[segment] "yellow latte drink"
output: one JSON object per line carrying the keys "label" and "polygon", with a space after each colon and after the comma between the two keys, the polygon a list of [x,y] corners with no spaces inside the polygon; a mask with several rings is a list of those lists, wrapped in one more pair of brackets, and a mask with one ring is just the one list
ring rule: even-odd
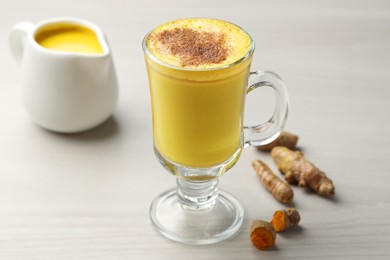
{"label": "yellow latte drink", "polygon": [[54,50],[68,52],[72,52],[88,54],[101,54],[103,51],[97,38],[97,37],[93,31],[83,26],[69,23],[55,23],[57,24],[48,25],[44,27],[37,32],[35,36],[35,40],[43,47]]}
{"label": "yellow latte drink", "polygon": [[240,152],[243,147],[243,122],[244,102],[247,86],[250,61],[253,51],[253,43],[249,35],[236,25],[218,20],[200,18],[176,20],[162,25],[151,32],[144,41],[152,105],[154,143],[157,150],[163,157],[173,163],[188,167],[201,168],[211,167],[229,161]]}

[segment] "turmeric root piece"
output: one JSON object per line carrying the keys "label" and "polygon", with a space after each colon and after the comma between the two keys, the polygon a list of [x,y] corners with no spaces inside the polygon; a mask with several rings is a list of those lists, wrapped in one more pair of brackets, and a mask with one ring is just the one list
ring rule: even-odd
{"label": "turmeric root piece", "polygon": [[284,146],[290,149],[294,149],[295,148],[299,138],[298,136],[290,132],[284,131],[282,131],[280,135],[272,142],[266,145],[257,146],[256,148],[261,151],[269,151],[273,148],[277,146]]}
{"label": "turmeric root piece", "polygon": [[258,249],[262,250],[266,250],[273,247],[275,244],[276,237],[276,233],[272,225],[268,222],[261,220],[253,220],[252,224],[251,225],[251,229],[250,238],[254,246]]}
{"label": "turmeric root piece", "polygon": [[300,221],[300,215],[297,209],[293,208],[287,208],[289,209],[279,210],[275,212],[271,221],[271,223],[276,232],[280,232],[287,229],[292,228],[298,225]]}
{"label": "turmeric root piece", "polygon": [[308,187],[318,194],[324,196],[331,196],[335,194],[335,189],[332,181],[327,177],[325,173],[320,170],[310,162],[306,160],[301,152],[289,150],[288,148],[280,146],[272,148],[271,155],[275,162],[278,168],[285,176],[286,181],[291,184],[291,183],[298,182],[299,187]]}
{"label": "turmeric root piece", "polygon": [[293,191],[289,184],[283,181],[273,173],[271,169],[263,162],[259,160],[253,160],[252,165],[264,187],[279,201],[283,203],[291,203],[294,196]]}

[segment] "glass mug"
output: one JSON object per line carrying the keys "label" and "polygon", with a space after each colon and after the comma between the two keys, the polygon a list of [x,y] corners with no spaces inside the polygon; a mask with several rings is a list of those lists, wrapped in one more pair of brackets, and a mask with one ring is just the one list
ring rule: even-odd
{"label": "glass mug", "polygon": [[[228,22],[210,19],[199,19],[206,23],[218,23],[238,29],[250,39],[249,47],[245,54],[235,62],[226,65],[209,68],[189,68],[172,65],[162,60],[152,53],[148,45],[148,38],[157,28],[144,37],[143,46],[148,74],[152,107],[154,150],[159,161],[166,169],[177,177],[177,187],[161,194],[151,204],[150,215],[153,226],[163,235],[177,242],[196,245],[215,243],[229,238],[238,231],[243,221],[244,213],[242,206],[232,195],[218,190],[218,178],[231,168],[237,161],[242,151],[245,147],[270,143],[280,134],[286,122],[288,109],[288,95],[284,84],[277,74],[267,71],[249,72],[255,45],[250,35],[241,28]],[[253,126],[243,126],[245,95],[258,88],[267,86],[273,88],[276,94],[276,105],[272,117],[264,123]],[[248,87],[248,79],[255,83]]]}

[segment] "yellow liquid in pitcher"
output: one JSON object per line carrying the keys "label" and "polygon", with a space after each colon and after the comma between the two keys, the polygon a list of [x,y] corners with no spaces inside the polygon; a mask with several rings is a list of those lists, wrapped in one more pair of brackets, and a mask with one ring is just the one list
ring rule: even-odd
{"label": "yellow liquid in pitcher", "polygon": [[[166,159],[183,166],[203,168],[221,164],[230,158],[242,149],[242,137],[244,102],[246,91],[251,55],[247,54],[251,46],[252,42],[249,36],[237,26],[223,21],[204,19],[185,19],[171,22],[156,29],[148,37],[146,43],[148,50],[153,58],[146,56],[152,104],[154,143],[156,148]],[[167,34],[175,39],[201,37],[197,41],[204,40],[208,43],[204,46],[207,52],[210,44],[217,49],[210,53],[216,55],[210,59],[221,61],[217,62],[211,62],[208,56],[203,64],[202,58],[194,61],[188,61],[188,57],[179,57],[165,48],[158,40],[166,42],[170,40]],[[210,43],[210,36],[217,32],[218,42]],[[224,51],[218,50],[220,42],[231,48]],[[194,32],[214,32],[203,37],[196,33],[191,35]],[[176,48],[186,44],[178,42]],[[191,30],[179,31],[183,28],[188,28]],[[169,33],[169,30],[177,30],[173,33]],[[221,34],[226,39],[221,41]],[[220,59],[219,54],[225,55]],[[186,46],[189,51],[194,51]]]}
{"label": "yellow liquid in pitcher", "polygon": [[83,26],[69,23],[59,23],[45,26],[38,31],[35,36],[35,40],[42,46],[46,48],[59,51],[80,53],[91,54],[99,54],[104,53],[95,33],[90,29]]}

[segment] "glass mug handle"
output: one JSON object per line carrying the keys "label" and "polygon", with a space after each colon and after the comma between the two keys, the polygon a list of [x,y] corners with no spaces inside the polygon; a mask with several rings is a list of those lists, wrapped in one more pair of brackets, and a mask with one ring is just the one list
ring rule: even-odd
{"label": "glass mug handle", "polygon": [[273,72],[269,71],[256,71],[249,74],[249,79],[256,83],[249,86],[246,92],[247,95],[254,90],[263,87],[272,87],[275,91],[276,102],[273,114],[269,120],[261,124],[252,126],[244,126],[244,147],[264,145],[274,141],[280,134],[286,122],[288,114],[288,94],[287,89],[280,76]]}

